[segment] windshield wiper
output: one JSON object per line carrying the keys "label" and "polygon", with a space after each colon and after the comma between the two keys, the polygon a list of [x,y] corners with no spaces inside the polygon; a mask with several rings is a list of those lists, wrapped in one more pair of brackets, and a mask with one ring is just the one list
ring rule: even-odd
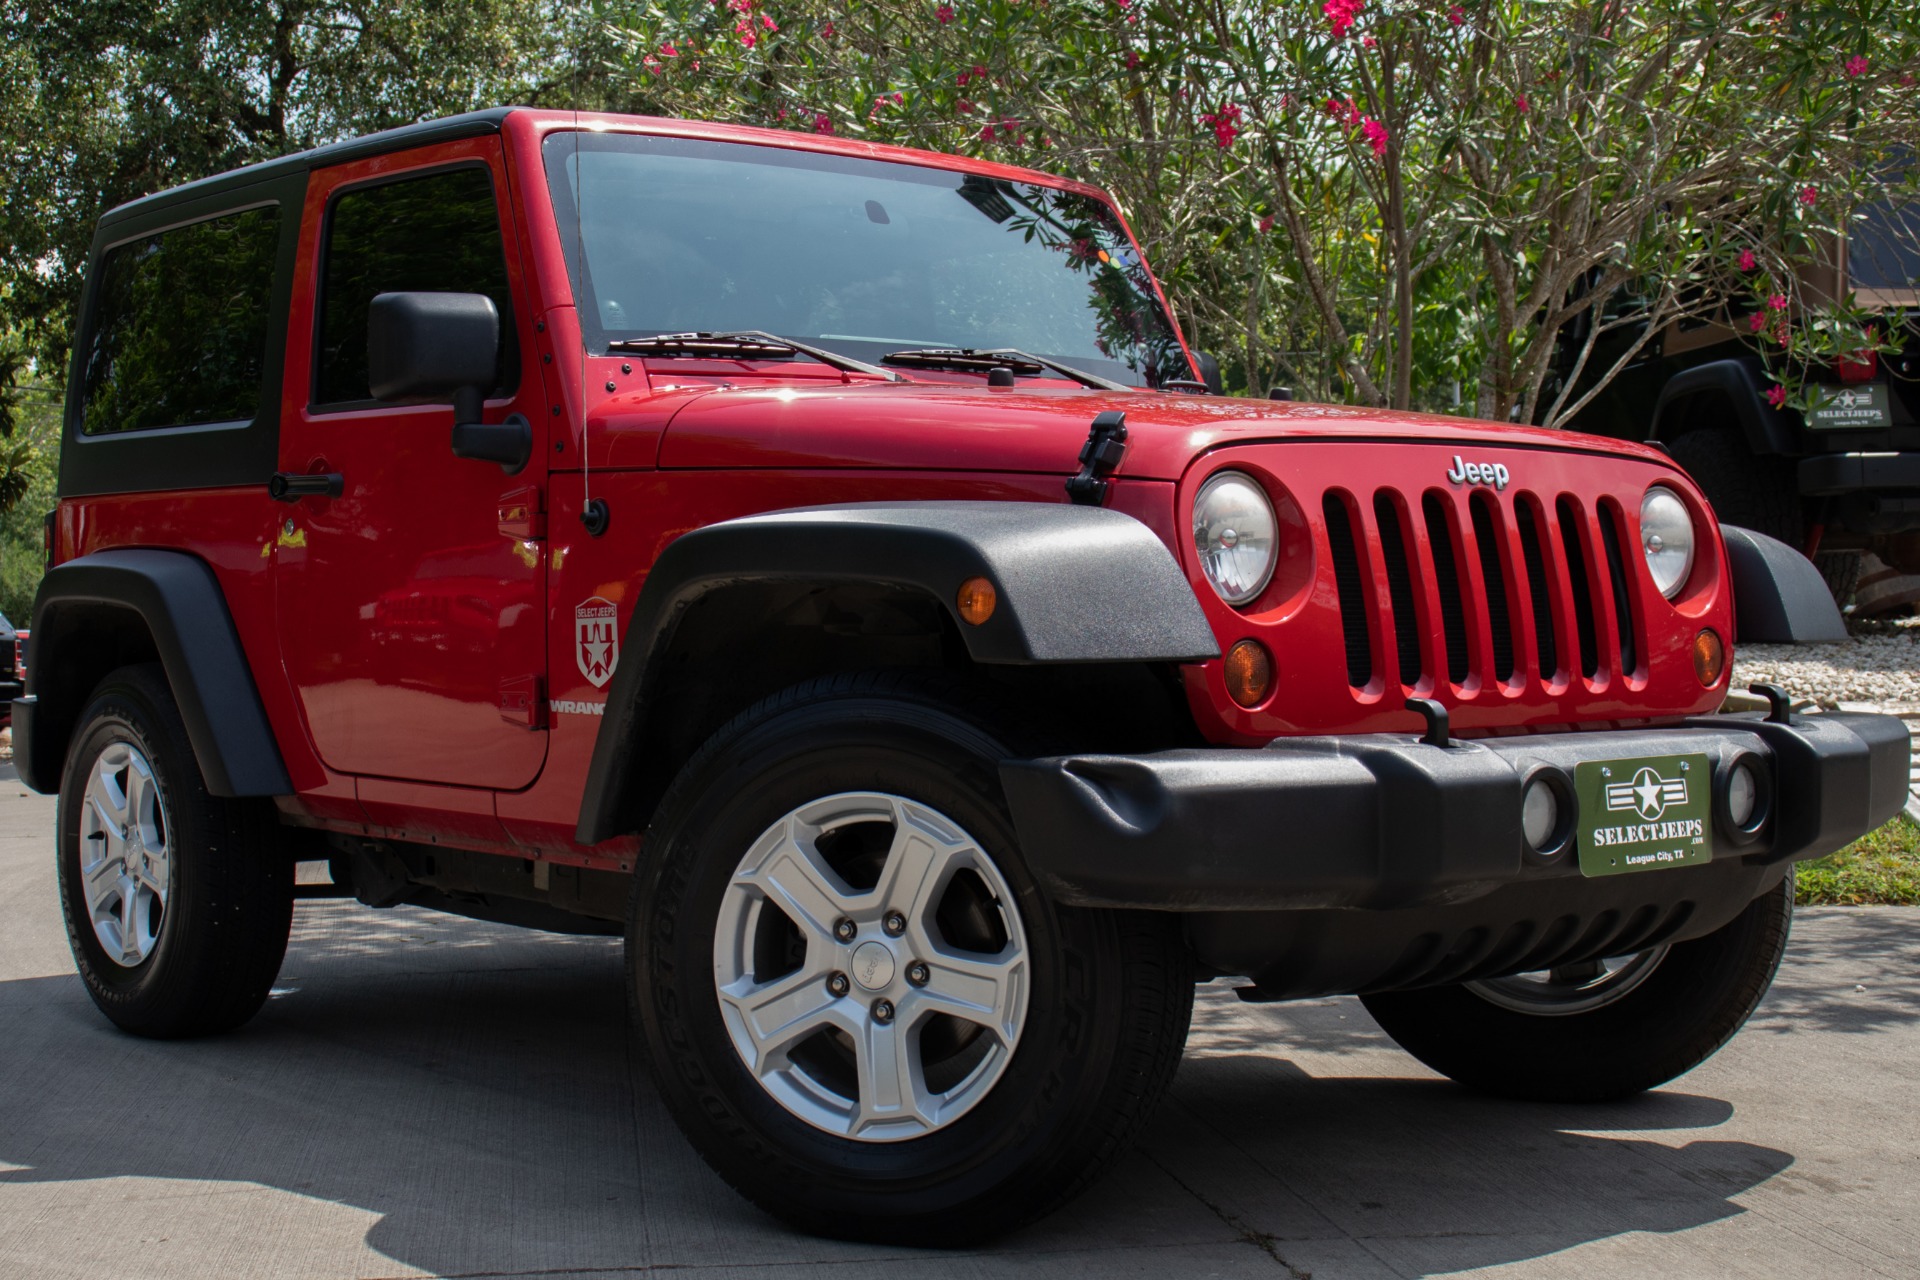
{"label": "windshield wiper", "polygon": [[1008,368],[1018,375],[1032,376],[1044,370],[1051,370],[1092,389],[1130,392],[1138,389],[1096,375],[1064,363],[1016,349],[922,348],[892,352],[882,358],[884,363],[913,367],[951,369],[964,372],[990,373],[994,368]]}
{"label": "windshield wiper", "polygon": [[899,374],[850,357],[761,331],[747,330],[724,332],[698,331],[619,340],[609,343],[609,350],[642,354],[679,354],[744,359],[788,358],[801,354],[843,372],[859,373],[893,382],[902,381]]}

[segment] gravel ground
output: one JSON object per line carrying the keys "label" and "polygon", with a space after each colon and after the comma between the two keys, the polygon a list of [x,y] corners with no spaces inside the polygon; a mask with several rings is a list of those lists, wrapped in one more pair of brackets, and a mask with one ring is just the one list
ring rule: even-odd
{"label": "gravel ground", "polygon": [[1777,683],[1798,699],[1807,699],[1829,710],[1841,703],[1861,703],[1896,712],[1920,712],[1920,619],[1902,619],[1895,622],[1866,624],[1861,633],[1842,643],[1812,645],[1748,645],[1736,647],[1732,689],[1744,690],[1752,683]]}

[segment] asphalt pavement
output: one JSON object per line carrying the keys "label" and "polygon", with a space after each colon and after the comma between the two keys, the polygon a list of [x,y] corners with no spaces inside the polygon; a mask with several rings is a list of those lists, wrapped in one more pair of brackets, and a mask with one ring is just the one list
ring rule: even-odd
{"label": "asphalt pavement", "polygon": [[796,1236],[739,1200],[692,1155],[651,1090],[630,1085],[616,941],[545,936],[402,908],[377,913],[347,902],[302,903],[279,988],[256,1021],[227,1038],[156,1044],[118,1034],[94,1011],[72,970],[54,895],[51,802],[0,779],[0,1278],[21,1277],[624,1277],[676,1271],[697,1280],[831,1274],[853,1280],[935,1277],[1407,1277],[1464,1273],[1520,1277],[1915,1277],[1920,1258],[1920,910],[1825,909],[1802,912],[1781,978],[1749,1027],[1718,1057],[1664,1091],[1611,1107],[1526,1105],[1483,1099],[1438,1079],[1397,1050],[1350,998],[1246,1007],[1222,983],[1205,988],[1173,1095],[1138,1148],[1070,1209],[980,1252],[949,1254],[856,1246]]}

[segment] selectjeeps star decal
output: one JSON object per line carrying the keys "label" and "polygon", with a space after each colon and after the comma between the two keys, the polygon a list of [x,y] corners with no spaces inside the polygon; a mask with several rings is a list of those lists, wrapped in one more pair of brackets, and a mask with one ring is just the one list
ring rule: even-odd
{"label": "selectjeeps star decal", "polygon": [[597,688],[604,688],[612,677],[619,655],[616,605],[598,596],[582,601],[575,609],[575,637],[576,663],[583,676]]}
{"label": "selectjeeps star decal", "polygon": [[1606,805],[1609,812],[1634,810],[1646,821],[1658,820],[1668,805],[1686,805],[1688,797],[1687,779],[1664,779],[1652,767],[1642,767],[1631,781],[1608,784],[1605,791]]}

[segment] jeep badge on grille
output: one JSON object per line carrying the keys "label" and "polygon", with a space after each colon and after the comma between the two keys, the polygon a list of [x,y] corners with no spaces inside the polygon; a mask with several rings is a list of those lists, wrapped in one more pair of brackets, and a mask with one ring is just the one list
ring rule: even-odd
{"label": "jeep badge on grille", "polygon": [[1490,485],[1502,491],[1511,478],[1508,470],[1502,463],[1466,463],[1458,454],[1453,457],[1453,467],[1445,473],[1449,481],[1455,485]]}

